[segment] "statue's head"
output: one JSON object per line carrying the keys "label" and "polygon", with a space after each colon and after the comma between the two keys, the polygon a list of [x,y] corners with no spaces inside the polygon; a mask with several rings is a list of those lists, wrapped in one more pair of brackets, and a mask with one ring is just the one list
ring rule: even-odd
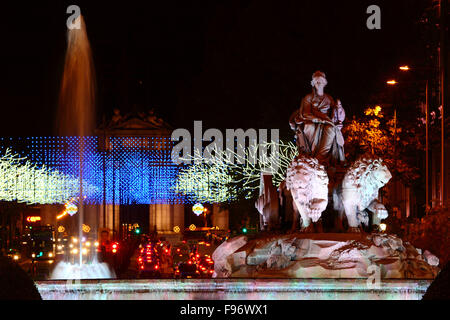
{"label": "statue's head", "polygon": [[317,90],[323,90],[324,88],[327,84],[325,73],[324,73],[320,71],[316,71],[312,76],[312,78],[311,85]]}
{"label": "statue's head", "polygon": [[381,188],[387,184],[392,177],[392,175],[387,167],[382,161],[381,159],[374,163],[372,171],[372,177],[375,185],[379,188]]}

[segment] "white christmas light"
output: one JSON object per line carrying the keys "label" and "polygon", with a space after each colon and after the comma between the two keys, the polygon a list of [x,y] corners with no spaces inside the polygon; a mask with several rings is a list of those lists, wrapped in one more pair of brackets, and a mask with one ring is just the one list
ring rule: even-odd
{"label": "white christmas light", "polygon": [[[298,153],[297,148],[292,142],[286,143],[281,141],[278,143],[273,142],[251,146],[245,149],[244,159],[234,151],[213,149],[213,157],[205,159],[197,152],[187,160],[191,160],[192,165],[182,169],[179,172],[176,185],[176,192],[181,193],[190,198],[191,201],[198,202],[220,203],[235,200],[241,191],[247,198],[251,198],[253,192],[259,188],[260,179],[262,172],[272,174],[273,184],[277,187],[285,178],[287,168],[292,160]],[[266,152],[259,153],[260,148],[267,150],[277,150],[278,156],[267,156]],[[235,157],[236,161],[229,160]],[[251,161],[248,159],[256,159],[256,161]]]}
{"label": "white christmas light", "polygon": [[[45,204],[66,203],[66,201],[79,193],[80,189],[80,181],[73,177],[63,174],[44,165],[40,167],[30,162],[25,158],[12,153],[10,149],[7,149],[4,155],[0,157],[0,200],[5,201],[15,201],[30,204]],[[83,187],[84,193],[94,192],[94,188],[83,181]]]}

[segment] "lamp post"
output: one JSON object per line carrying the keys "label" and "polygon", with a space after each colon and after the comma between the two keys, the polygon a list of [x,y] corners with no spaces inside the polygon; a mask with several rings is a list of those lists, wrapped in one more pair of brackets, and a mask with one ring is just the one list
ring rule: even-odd
{"label": "lamp post", "polygon": [[[425,81],[425,110],[426,118],[425,116],[426,124],[426,148],[425,152],[426,164],[426,204],[425,206],[427,215],[430,207],[429,204],[429,148],[429,83],[428,79],[426,80]],[[398,68],[402,71],[409,71],[412,69],[407,65],[405,65]],[[434,69],[432,68],[420,68],[423,69]],[[416,66],[415,69],[417,69]]]}
{"label": "lamp post", "polygon": [[447,35],[446,26],[448,11],[448,0],[439,0],[439,24],[440,34],[439,57],[439,73],[440,83],[441,117],[441,168],[440,201],[440,205],[444,207],[444,160],[445,162],[444,153],[445,142],[444,128],[444,124],[445,120],[444,113],[445,105],[447,97],[446,96],[447,85],[446,81],[447,69],[448,65],[447,64],[447,40],[448,42]]}
{"label": "lamp post", "polygon": [[[397,167],[396,147],[396,143],[397,121],[397,106],[395,102],[394,100],[394,102],[395,106],[394,107],[394,140],[393,145],[394,165],[394,169],[398,168]],[[397,85],[398,83],[396,80],[392,79],[392,80],[385,81],[388,85],[393,86]],[[395,101],[395,92],[394,94],[394,99]]]}

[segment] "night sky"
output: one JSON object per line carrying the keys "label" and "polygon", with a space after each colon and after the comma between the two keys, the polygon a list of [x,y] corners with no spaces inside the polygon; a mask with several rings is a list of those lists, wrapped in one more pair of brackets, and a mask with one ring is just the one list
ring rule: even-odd
{"label": "night sky", "polygon": [[[54,125],[66,44],[66,7],[71,4],[79,5],[86,22],[88,35],[91,43],[97,75],[98,96],[97,119],[111,115],[114,108],[119,108],[122,112],[146,110],[151,107],[174,127],[192,128],[194,120],[203,120],[203,128],[278,128],[289,133],[288,118],[303,96],[311,91],[310,81],[312,73],[318,69],[326,73],[329,82],[325,90],[335,98],[340,98],[349,116],[360,113],[371,101],[370,96],[384,89],[384,82],[395,74],[398,66],[405,63],[413,64],[424,58],[423,45],[417,22],[429,1],[405,0],[375,1],[356,0],[328,1],[265,1],[261,0],[229,1],[190,0],[178,1],[135,1],[127,0],[115,5],[109,1],[41,1],[31,4],[18,2],[2,6],[0,65],[2,83],[0,89],[1,107],[0,136],[51,135],[55,133]],[[368,30],[366,26],[366,9],[371,3],[381,6],[381,30]]]}

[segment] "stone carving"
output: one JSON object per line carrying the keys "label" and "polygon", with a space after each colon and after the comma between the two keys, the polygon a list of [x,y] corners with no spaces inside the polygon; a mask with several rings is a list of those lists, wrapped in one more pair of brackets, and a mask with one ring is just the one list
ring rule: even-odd
{"label": "stone carving", "polygon": [[301,229],[305,232],[311,231],[311,222],[317,222],[321,216],[322,212],[326,209],[328,201],[328,177],[323,165],[319,164],[317,159],[308,157],[303,155],[299,155],[292,161],[287,170],[286,185],[287,189],[291,191],[295,205],[302,219],[302,225]]}
{"label": "stone carving", "polygon": [[324,72],[317,71],[313,74],[311,84],[314,91],[303,98],[299,109],[294,112],[290,118],[290,126],[296,133],[296,141],[300,153],[308,154],[316,158],[322,163],[341,163],[345,161],[344,147],[344,140],[341,132],[342,124],[345,118],[345,113],[340,100],[334,101],[332,97],[324,92],[327,81]]}
{"label": "stone carving", "polygon": [[155,109],[150,109],[147,113],[143,112],[141,112],[137,115],[141,116],[139,117],[148,123],[151,124],[156,127],[160,127],[164,126],[164,121],[156,116],[154,110]]}
{"label": "stone carving", "polygon": [[[389,216],[385,207],[378,199],[380,189],[388,183],[392,176],[382,159],[369,155],[361,157],[348,168],[344,158],[344,141],[341,131],[345,113],[339,100],[335,103],[331,97],[323,92],[326,83],[325,74],[316,71],[312,79],[313,93],[304,98],[299,110],[292,115],[290,121],[291,128],[296,130],[297,144],[299,153],[288,166],[285,180],[281,183],[277,191],[273,185],[271,176],[261,176],[260,196],[255,205],[260,213],[262,230],[273,230],[279,228],[279,222],[292,224],[291,231],[296,230],[300,215],[301,219],[300,232],[283,235],[276,233],[264,233],[249,241],[245,240],[242,247],[238,247],[239,242],[231,242],[223,248],[219,247],[216,256],[217,276],[229,277],[306,278],[364,278],[373,275],[373,269],[377,267],[382,279],[408,278],[423,279],[434,279],[438,272],[439,259],[428,251],[422,252],[396,236],[375,232],[369,234],[361,233],[362,225],[378,226],[382,220]],[[344,217],[348,224],[348,232],[344,233],[314,233],[322,225],[317,223],[327,208],[326,214],[334,214],[338,221],[331,232],[343,231]]]}
{"label": "stone carving", "polygon": [[[233,270],[228,277],[245,278],[270,278],[274,277],[283,278],[368,278],[372,273],[369,267],[374,265],[379,268],[381,279],[399,279],[403,278],[426,279],[432,279],[439,273],[439,268],[436,267],[439,261],[436,257],[425,251],[422,255],[420,249],[416,249],[408,242],[404,242],[396,236],[379,233],[367,234],[326,234],[310,234],[298,233],[289,235],[271,236],[264,236],[247,242],[240,248],[236,249],[241,256],[239,260],[232,258],[232,253],[227,260],[230,264],[227,270]],[[242,263],[242,258],[245,254],[247,263]]]}
{"label": "stone carving", "polygon": [[439,258],[432,254],[427,250],[425,250],[422,256],[423,256],[425,261],[429,264],[437,267],[439,264]]}
{"label": "stone carving", "polygon": [[109,121],[104,120],[100,127],[103,131],[105,129],[109,130],[116,129],[159,129],[170,128],[170,125],[160,118],[155,115],[154,109],[150,109],[146,112],[132,112],[122,115],[119,109],[115,108],[113,111],[113,115]]}
{"label": "stone carving", "polygon": [[114,114],[111,119],[111,124],[115,125],[119,125],[123,120],[124,119],[122,115],[120,114],[120,110],[116,108],[113,110]]}
{"label": "stone carving", "polygon": [[300,215],[298,210],[296,207],[291,191],[287,189],[286,184],[286,180],[282,180],[278,189],[280,208],[280,219],[282,219],[283,227],[290,227],[289,230],[293,231],[297,230],[299,225]]}
{"label": "stone carving", "polygon": [[217,247],[212,256],[212,260],[214,261],[214,269],[213,278],[226,278],[230,276],[233,271],[233,268],[236,264],[232,256],[236,251],[247,243],[247,237],[243,236],[239,236],[228,240],[224,242],[218,247]]}
{"label": "stone carving", "polygon": [[260,230],[272,230],[276,229],[279,225],[279,209],[278,196],[277,189],[273,186],[272,181],[272,175],[266,175],[262,174],[261,176],[260,195],[255,204],[255,206],[260,214]]}
{"label": "stone carving", "polygon": [[361,224],[368,225],[368,215],[366,209],[370,211],[374,214],[374,222],[379,224],[379,221],[387,217],[387,209],[377,200],[379,189],[382,187],[390,180],[392,176],[387,167],[382,160],[366,156],[359,159],[350,167],[344,177],[341,185],[338,191],[338,200],[343,202],[335,204],[336,210],[337,208],[342,222],[343,214],[345,212],[350,232],[359,232]]}

